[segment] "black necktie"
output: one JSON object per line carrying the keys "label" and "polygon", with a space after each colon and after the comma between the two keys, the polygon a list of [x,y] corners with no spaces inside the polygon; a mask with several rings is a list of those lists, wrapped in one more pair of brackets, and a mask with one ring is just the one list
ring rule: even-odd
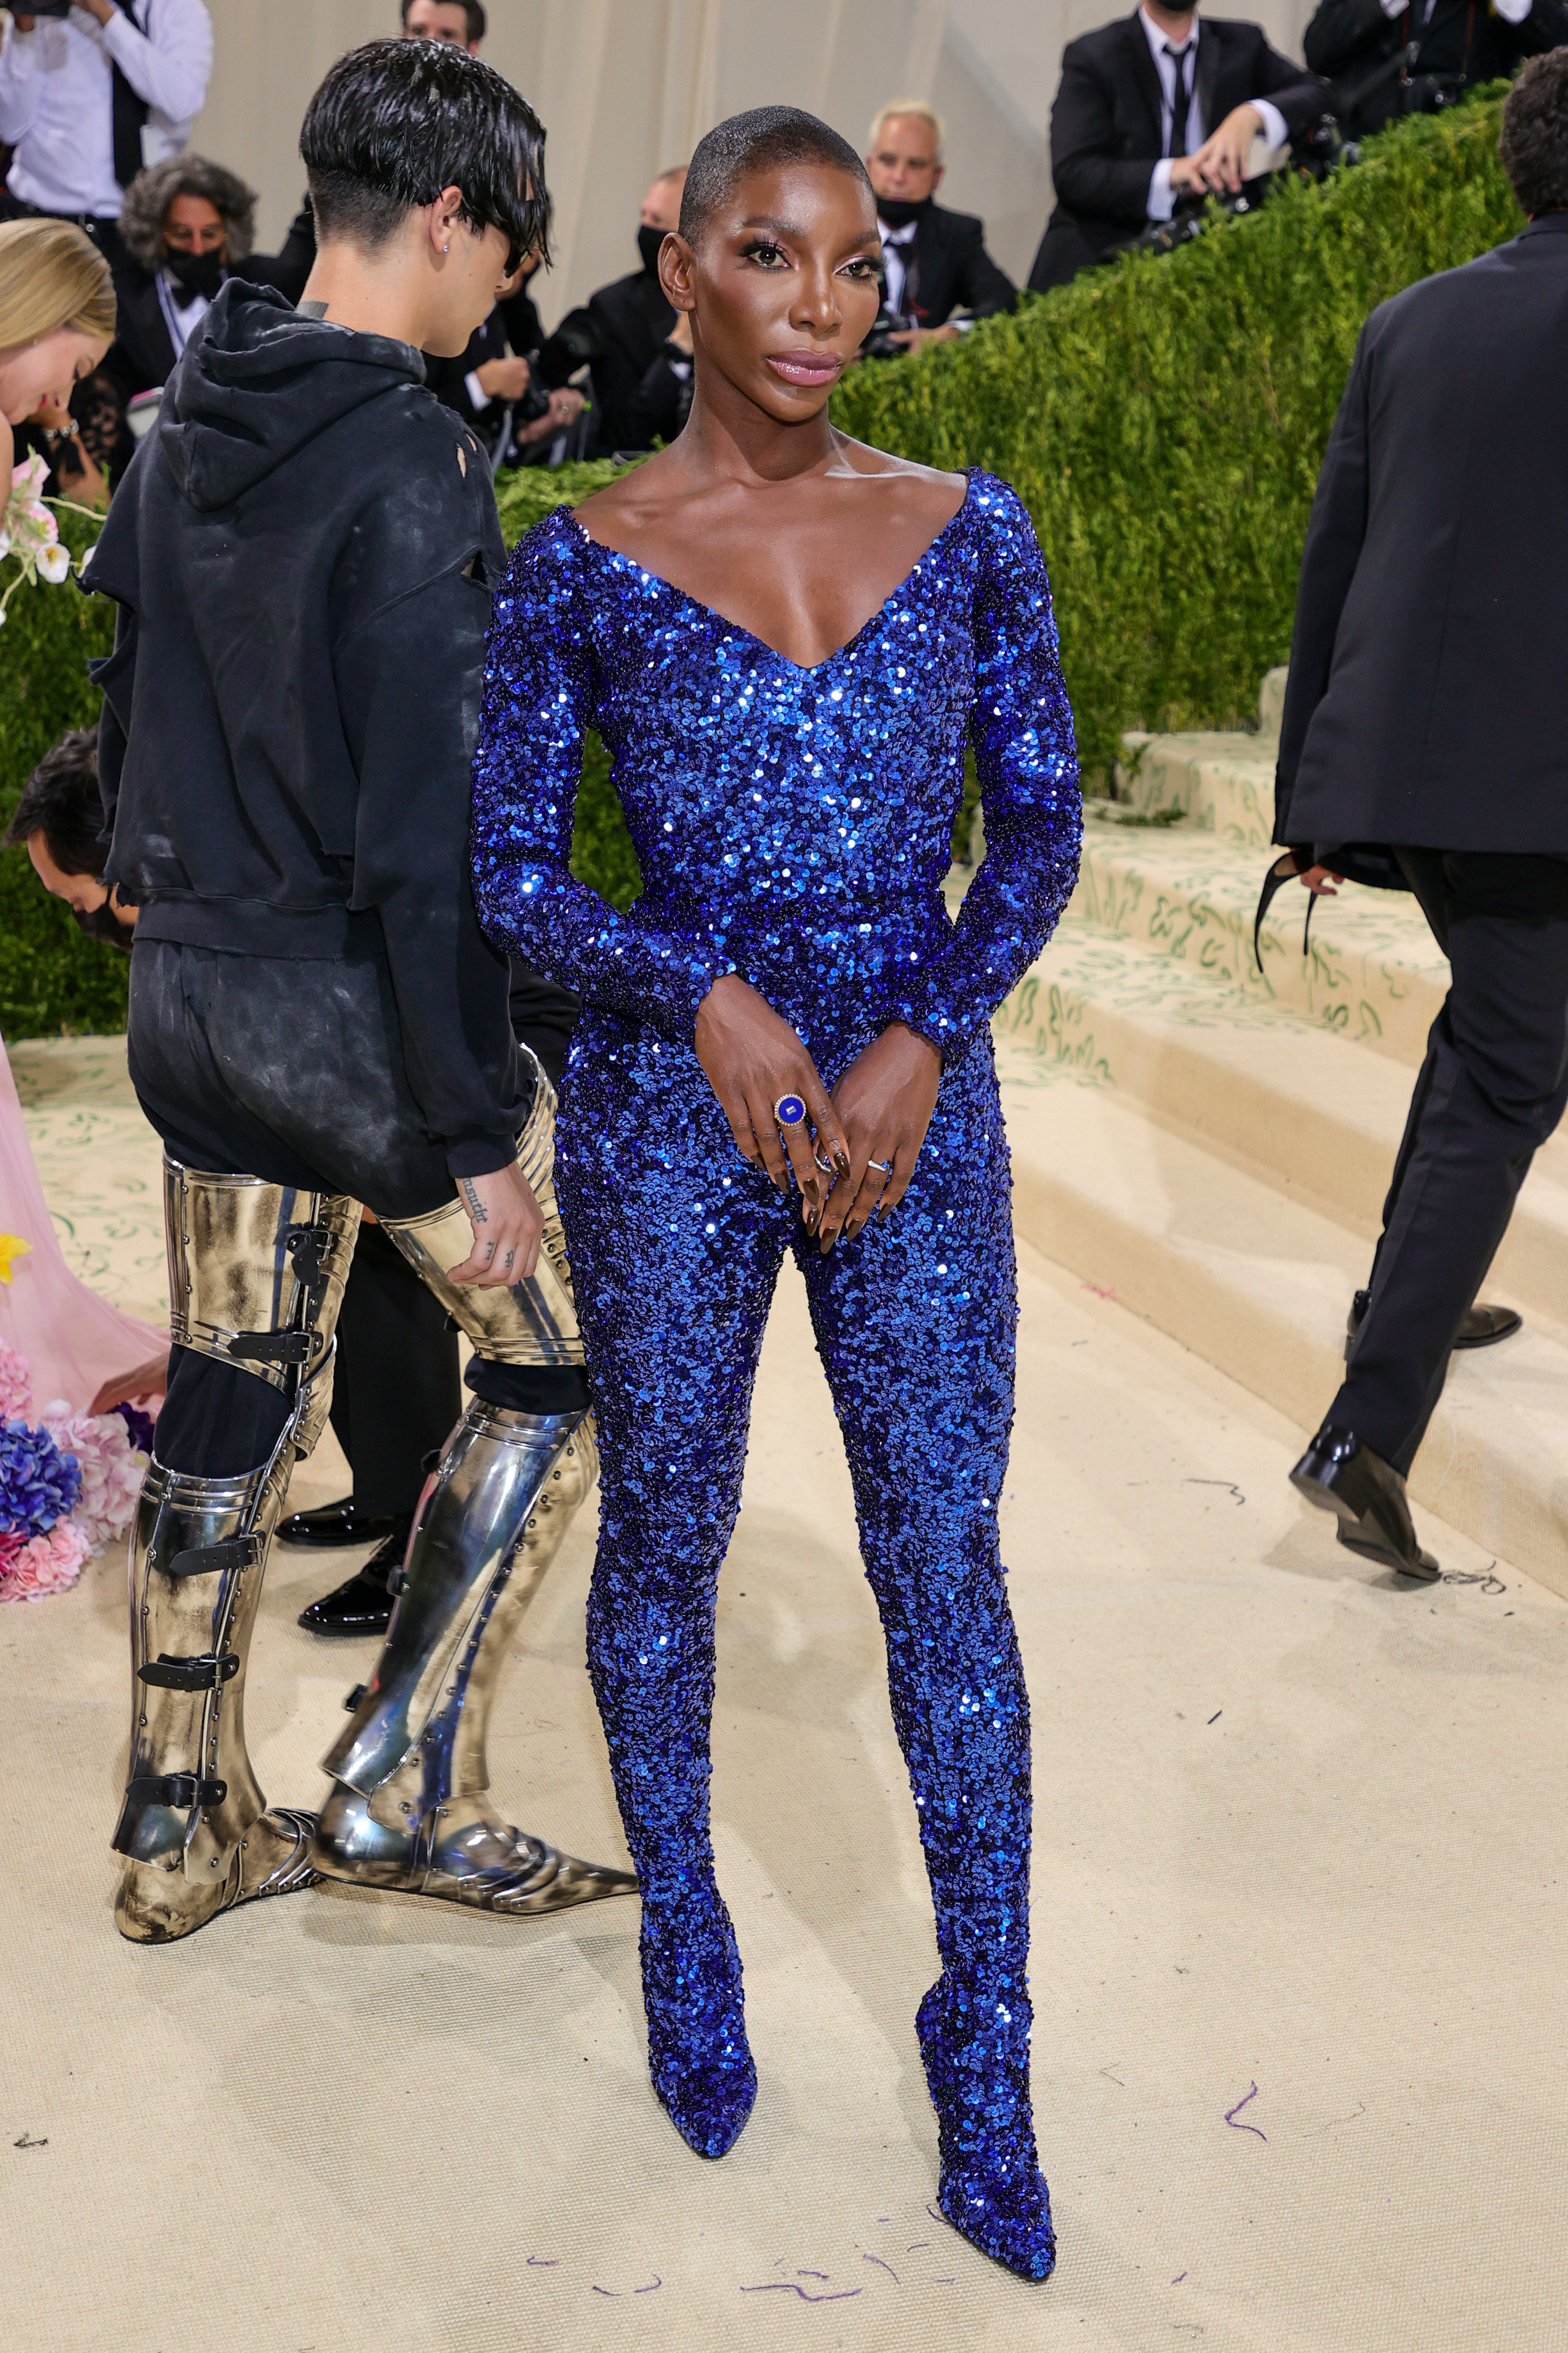
{"label": "black necktie", "polygon": [[[112,67],[112,118],[113,167],[116,180],[121,187],[128,186],[143,167],[142,132],[150,113],[148,103],[138,96],[116,63]],[[135,22],[131,0],[116,0],[121,11],[134,26]]]}
{"label": "black necktie", "polygon": [[1179,49],[1165,43],[1165,52],[1173,61],[1174,75],[1171,132],[1166,153],[1169,157],[1177,158],[1185,154],[1191,93],[1185,68],[1196,44],[1190,42]]}

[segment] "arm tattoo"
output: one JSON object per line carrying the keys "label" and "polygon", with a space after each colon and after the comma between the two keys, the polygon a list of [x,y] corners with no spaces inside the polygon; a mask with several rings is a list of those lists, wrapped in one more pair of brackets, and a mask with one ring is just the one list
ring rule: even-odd
{"label": "arm tattoo", "polygon": [[470,1179],[459,1179],[459,1187],[468,1214],[476,1225],[488,1222],[488,1211]]}

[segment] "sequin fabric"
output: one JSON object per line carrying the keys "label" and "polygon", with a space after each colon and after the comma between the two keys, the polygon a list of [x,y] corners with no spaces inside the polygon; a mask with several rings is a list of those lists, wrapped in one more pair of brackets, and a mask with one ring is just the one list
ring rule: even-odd
{"label": "sequin fabric", "polygon": [[[885,1630],[892,1713],[908,1767],[931,1889],[942,1971],[917,2021],[940,2129],[942,2210],[984,2251],[1035,2278],[1051,2268],[1052,2230],[1029,2117],[1026,1966],[1030,1813],[1028,1706],[996,1535],[1012,1413],[1016,1299],[1009,1172],[987,1017],[1041,950],[1074,884],[1080,837],[1076,759],[1045,569],[1026,511],[1005,484],[976,472],[959,512],[878,614],[827,661],[802,670],[625,556],[594,543],[563,509],[521,542],[497,602],[475,778],[475,896],[490,935],[587,997],[562,1092],[556,1176],[599,1419],[604,1497],[587,1645],[621,1810],[643,1891],[643,1968],[654,2084],[692,2147],[719,2156],[743,2126],[755,2092],[734,1936],[715,1881],[709,1822],[716,1584],[738,1509],[754,1370],[784,1252],[795,1251],[851,1467],[863,1556]],[[741,1159],[690,1044],[695,1009],[719,973],[739,970],[797,1026],[828,1084],[891,1018],[936,1039],[945,1056],[936,1110],[910,1190],[897,1214],[823,1259],[803,1232],[798,1207]],[[586,728],[605,738],[647,886],[626,915],[613,913],[568,870],[574,794]],[[988,850],[953,925],[941,896],[968,740],[975,745]]]}

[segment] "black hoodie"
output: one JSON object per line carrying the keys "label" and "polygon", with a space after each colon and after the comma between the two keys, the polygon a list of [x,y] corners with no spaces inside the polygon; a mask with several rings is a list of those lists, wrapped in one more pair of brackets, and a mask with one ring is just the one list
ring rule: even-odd
{"label": "black hoodie", "polygon": [[492,593],[506,561],[487,467],[468,430],[424,386],[421,357],[406,344],[301,316],[277,292],[232,280],[220,292],[169,383],[157,427],[140,447],[115,499],[85,580],[122,607],[115,652],[94,670],[106,697],[100,773],[113,838],[105,877],[141,909],[137,935],[268,957],[317,958],[384,951],[395,993],[409,1083],[456,1176],[504,1166],[521,1117],[504,963],[479,932],[468,881],[469,776]]}

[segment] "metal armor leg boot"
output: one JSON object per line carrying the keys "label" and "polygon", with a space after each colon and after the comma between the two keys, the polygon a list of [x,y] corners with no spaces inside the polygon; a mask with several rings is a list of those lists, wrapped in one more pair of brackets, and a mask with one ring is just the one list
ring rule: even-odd
{"label": "metal armor leg boot", "polygon": [[420,1500],[391,1625],[372,1683],[349,1696],[353,1718],[324,1762],[336,1783],[321,1815],[310,1859],[324,1875],[519,1915],[539,1914],[636,1890],[633,1874],[580,1861],[503,1820],[489,1802],[486,1736],[495,1691],[519,1621],[597,1472],[591,1416],[535,1416],[475,1400],[458,1424]]}
{"label": "metal armor leg boot", "polygon": [[145,1478],[129,1547],[132,1691],[131,1772],[111,1846],[126,1859],[115,1912],[121,1933],[139,1942],[171,1942],[237,1904],[313,1883],[307,1851],[314,1816],[289,1808],[268,1809],[248,1757],[243,1719],[246,1670],[269,1541],[296,1462],[318,1439],[330,1403],[333,1328],[359,1219],[357,1204],[242,1177],[193,1172],[164,1163],[173,1337],[187,1348],[249,1369],[289,1399],[289,1416],[269,1461],[236,1477],[197,1477],[153,1461]]}
{"label": "metal armor leg boot", "polygon": [[[539,1416],[476,1400],[460,1419],[420,1500],[403,1570],[395,1573],[395,1609],[372,1684],[350,1695],[353,1721],[324,1761],[336,1784],[322,1814],[311,1855],[323,1874],[528,1915],[636,1890],[634,1875],[560,1854],[544,1841],[508,1825],[489,1804],[485,1732],[514,1629],[596,1475],[597,1457],[591,1415]],[[554,1092],[533,1057],[534,1097],[517,1155],[545,1219],[537,1271],[511,1287],[456,1286],[448,1271],[472,1253],[472,1228],[456,1198],[418,1219],[386,1223],[385,1230],[487,1359],[528,1366],[581,1366],[583,1356],[553,1182]]]}

